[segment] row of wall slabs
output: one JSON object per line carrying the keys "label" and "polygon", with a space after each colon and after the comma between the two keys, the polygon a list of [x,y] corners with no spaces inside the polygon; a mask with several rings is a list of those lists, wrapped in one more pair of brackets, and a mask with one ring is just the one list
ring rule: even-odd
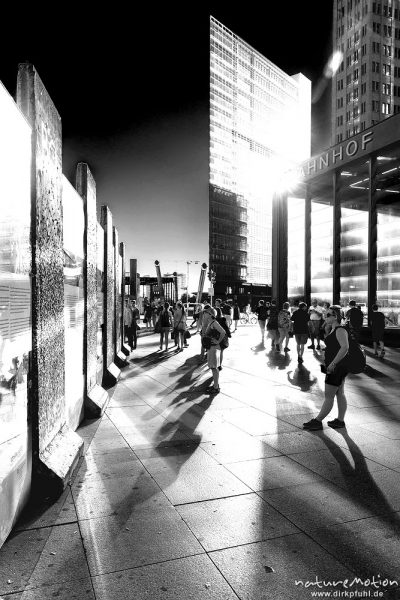
{"label": "row of wall slabs", "polygon": [[123,361],[128,351],[123,342],[123,301],[124,244],[119,242],[109,209],[102,206],[100,224],[97,219],[95,182],[86,163],[78,163],[76,175],[76,190],[61,173],[61,119],[33,65],[25,63],[19,66],[16,104],[0,82],[0,190],[2,205],[0,216],[0,547],[4,542],[28,501],[31,492],[38,490],[58,494],[65,488],[83,450],[82,441],[75,431],[84,416],[102,416],[108,402],[107,385],[116,381],[120,372],[114,361]]}

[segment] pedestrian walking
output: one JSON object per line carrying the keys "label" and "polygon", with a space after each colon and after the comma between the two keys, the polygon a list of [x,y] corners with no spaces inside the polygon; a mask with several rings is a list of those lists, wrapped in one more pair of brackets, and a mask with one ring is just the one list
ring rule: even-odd
{"label": "pedestrian walking", "polygon": [[237,330],[238,323],[240,319],[240,309],[237,300],[234,301],[233,310],[233,316],[234,328],[234,332],[238,331]]}
{"label": "pedestrian walking", "polygon": [[291,316],[289,308],[290,307],[289,302],[284,302],[282,308],[278,314],[278,323],[279,339],[278,344],[276,349],[278,353],[282,348],[285,341],[284,352],[290,351],[289,345],[290,333],[292,326]]}
{"label": "pedestrian walking", "polygon": [[293,322],[293,330],[296,341],[297,346],[298,362],[303,364],[304,345],[307,343],[309,330],[308,325],[309,316],[307,310],[307,306],[305,302],[300,302],[298,310],[297,310],[292,314],[291,319]]}
{"label": "pedestrian walking", "polygon": [[213,378],[213,384],[207,388],[207,391],[212,394],[219,393],[220,391],[219,381],[220,353],[220,345],[226,334],[225,330],[216,320],[214,311],[211,307],[206,311],[210,316],[210,320],[204,333],[204,337],[209,336],[211,339],[211,345],[207,352],[207,363],[212,372]]}
{"label": "pedestrian walking", "polygon": [[356,301],[350,299],[349,304],[349,308],[346,313],[346,322],[350,328],[356,339],[358,341],[363,324],[363,314],[360,308],[356,306]]}
{"label": "pedestrian walking", "polygon": [[132,301],[131,299],[132,318],[131,330],[132,334],[133,342],[133,349],[136,349],[137,345],[137,339],[138,321],[140,321],[140,315],[139,310],[136,305],[136,300],[133,299]]}
{"label": "pedestrian walking", "polygon": [[159,320],[161,329],[160,330],[160,350],[164,349],[163,348],[163,344],[165,341],[165,350],[168,350],[169,342],[169,333],[173,325],[173,318],[170,309],[170,304],[167,302],[165,302],[161,311],[159,315]]}
{"label": "pedestrian walking", "polygon": [[385,317],[384,313],[380,312],[378,304],[371,305],[372,311],[370,323],[371,329],[372,338],[375,356],[378,356],[378,349],[380,352],[378,357],[383,358],[385,354],[384,343]]}
{"label": "pedestrian walking", "polygon": [[321,409],[317,416],[309,421],[303,424],[303,429],[315,431],[323,428],[322,420],[331,412],[336,395],[338,409],[338,417],[331,421],[328,421],[328,426],[334,429],[345,428],[345,422],[344,420],[347,408],[347,402],[344,389],[345,379],[348,373],[345,358],[348,352],[349,346],[348,334],[346,328],[341,325],[342,318],[340,305],[331,305],[326,315],[326,319],[331,326],[331,330],[326,338],[325,359],[325,364],[321,366],[321,370],[326,373],[325,382],[325,398]]}
{"label": "pedestrian walking", "polygon": [[133,318],[133,313],[131,304],[129,298],[125,298],[124,315],[124,325],[125,333],[129,347],[133,350],[133,332],[132,328]]}
{"label": "pedestrian walking", "polygon": [[264,346],[264,338],[266,322],[268,317],[268,312],[264,302],[264,300],[260,300],[254,312],[257,314],[259,327],[260,327],[261,339],[260,344]]}
{"label": "pedestrian walking", "polygon": [[226,323],[230,329],[232,321],[232,308],[229,302],[230,301],[227,301],[223,303],[221,307],[222,313],[226,320]]}
{"label": "pedestrian walking", "polygon": [[200,361],[204,360],[206,352],[202,342],[203,338],[208,327],[212,321],[215,317],[216,313],[214,309],[208,304],[205,304],[202,312],[201,321],[201,330],[200,332],[201,346]]}
{"label": "pedestrian walking", "polygon": [[272,300],[270,305],[268,317],[268,321],[266,327],[268,332],[268,336],[271,340],[271,349],[277,349],[279,352],[279,341],[278,318],[278,310],[276,300]]}
{"label": "pedestrian walking", "polygon": [[322,307],[318,305],[318,301],[315,299],[313,299],[309,311],[309,333],[311,340],[311,345],[307,348],[315,350],[315,339],[317,342],[316,350],[320,350],[320,334],[322,317],[323,311]]}
{"label": "pedestrian walking", "polygon": [[146,329],[148,329],[151,327],[152,315],[152,311],[153,313],[152,307],[150,303],[146,303],[145,305],[144,312],[144,316],[143,323],[147,324],[146,325]]}
{"label": "pedestrian walking", "polygon": [[220,371],[222,370],[222,366],[224,350],[228,347],[229,343],[228,339],[231,337],[231,332],[229,327],[227,323],[225,315],[223,315],[221,309],[217,307],[216,312],[216,320],[221,326],[224,329],[226,336],[220,344],[220,357],[218,369]]}
{"label": "pedestrian walking", "polygon": [[181,301],[176,302],[176,306],[173,317],[174,329],[174,337],[177,347],[177,352],[183,351],[184,346],[188,347],[187,346],[184,335],[186,330],[186,325],[187,317],[186,312]]}

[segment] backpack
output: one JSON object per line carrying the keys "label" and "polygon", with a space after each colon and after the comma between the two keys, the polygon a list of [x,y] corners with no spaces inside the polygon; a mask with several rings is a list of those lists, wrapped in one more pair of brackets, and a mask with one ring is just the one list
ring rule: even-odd
{"label": "backpack", "polygon": [[220,318],[216,318],[216,320],[222,327],[225,331],[227,337],[231,337],[231,333],[229,328],[224,317]]}
{"label": "backpack", "polygon": [[289,313],[284,310],[281,310],[278,315],[278,326],[282,328],[289,328],[291,322],[290,315]]}
{"label": "backpack", "polygon": [[361,373],[365,370],[366,364],[366,355],[363,347],[359,343],[355,337],[354,334],[349,326],[344,326],[348,334],[349,348],[347,356],[345,358],[346,365],[350,373],[355,374]]}

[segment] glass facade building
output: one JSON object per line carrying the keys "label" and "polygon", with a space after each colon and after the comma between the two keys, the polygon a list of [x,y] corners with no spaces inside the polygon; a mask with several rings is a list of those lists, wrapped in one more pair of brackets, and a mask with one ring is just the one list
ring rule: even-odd
{"label": "glass facade building", "polygon": [[368,325],[368,313],[376,302],[386,317],[387,329],[400,328],[400,139],[400,115],[395,115],[302,164],[297,173],[297,186],[275,199],[276,226],[287,231],[287,247],[278,249],[278,263],[287,265],[287,279],[275,293],[281,299],[303,299],[308,303],[315,298],[320,302],[336,303],[347,307],[349,300],[355,300],[364,312],[364,325]]}
{"label": "glass facade building", "polygon": [[310,156],[311,82],[300,74],[289,76],[211,16],[210,25],[210,161],[209,178],[210,266],[216,273],[216,293],[226,293],[229,288],[234,295],[244,283],[272,285],[272,200],[277,174],[283,164],[294,164]]}
{"label": "glass facade building", "polygon": [[334,0],[333,15],[333,47],[340,57],[340,64],[332,80],[332,144],[339,143],[400,111],[400,0]]}

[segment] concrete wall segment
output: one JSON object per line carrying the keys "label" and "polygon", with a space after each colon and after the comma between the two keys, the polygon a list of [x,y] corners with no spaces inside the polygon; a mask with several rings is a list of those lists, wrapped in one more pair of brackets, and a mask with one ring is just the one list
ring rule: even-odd
{"label": "concrete wall segment", "polygon": [[85,223],[85,230],[84,245],[85,249],[84,272],[85,302],[85,323],[84,346],[84,370],[86,378],[85,384],[86,394],[89,394],[96,384],[97,358],[97,332],[98,328],[97,315],[97,227],[96,204],[96,183],[90,171],[89,166],[82,162],[77,164],[76,177],[76,189],[84,201]]}
{"label": "concrete wall segment", "polygon": [[65,422],[64,405],[64,325],[62,206],[61,182],[62,170],[62,152],[61,119],[54,105],[33,65],[24,63],[19,66],[17,86],[17,102],[32,126],[32,230],[31,234],[32,250],[32,298],[33,360],[32,387],[37,407],[37,420],[38,433],[35,437],[38,452],[42,452],[52,440]]}

